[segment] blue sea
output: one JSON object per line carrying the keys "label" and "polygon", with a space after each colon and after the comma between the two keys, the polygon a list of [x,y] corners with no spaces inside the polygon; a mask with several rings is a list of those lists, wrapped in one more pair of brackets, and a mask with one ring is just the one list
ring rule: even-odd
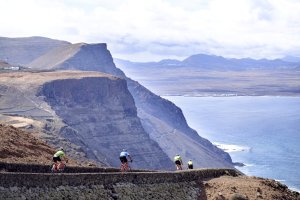
{"label": "blue sea", "polygon": [[216,145],[228,152],[229,152],[234,162],[243,162],[246,166],[237,168],[248,175],[274,179],[279,181],[286,185],[293,190],[300,191],[300,97],[273,97],[269,96],[257,97],[195,97],[173,96],[163,96],[181,108],[189,125],[198,132],[200,136],[208,139]]}

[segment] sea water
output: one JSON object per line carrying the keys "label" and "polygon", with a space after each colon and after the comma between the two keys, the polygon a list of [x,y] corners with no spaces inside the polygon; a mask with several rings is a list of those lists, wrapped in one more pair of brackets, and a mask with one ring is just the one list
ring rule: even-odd
{"label": "sea water", "polygon": [[237,168],[248,175],[274,179],[286,184],[289,188],[300,191],[300,97],[240,97],[195,97],[173,96],[165,96],[165,98],[173,102],[182,109],[189,125],[196,130],[200,136],[208,139],[216,145],[228,152],[231,156],[234,162],[243,162],[246,166]]}

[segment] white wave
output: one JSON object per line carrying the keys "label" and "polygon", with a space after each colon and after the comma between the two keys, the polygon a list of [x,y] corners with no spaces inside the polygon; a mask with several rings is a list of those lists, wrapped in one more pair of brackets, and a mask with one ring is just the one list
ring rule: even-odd
{"label": "white wave", "polygon": [[275,181],[282,182],[286,182],[286,180],[280,179],[275,179]]}
{"label": "white wave", "polygon": [[237,152],[246,151],[250,151],[251,148],[247,146],[236,145],[232,144],[224,144],[216,142],[213,142],[214,145],[223,150],[226,152],[230,153],[231,152]]}
{"label": "white wave", "polygon": [[300,189],[292,187],[289,187],[290,190],[295,191],[299,193],[300,193]]}

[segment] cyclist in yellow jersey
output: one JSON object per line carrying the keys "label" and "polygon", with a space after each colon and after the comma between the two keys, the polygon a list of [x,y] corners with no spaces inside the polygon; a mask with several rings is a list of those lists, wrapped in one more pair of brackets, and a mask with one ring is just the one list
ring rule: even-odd
{"label": "cyclist in yellow jersey", "polygon": [[188,169],[193,169],[193,163],[191,159],[188,161]]}
{"label": "cyclist in yellow jersey", "polygon": [[176,156],[175,155],[174,160],[176,167],[177,170],[182,170],[183,169],[182,166],[182,159],[181,158],[177,153]]}

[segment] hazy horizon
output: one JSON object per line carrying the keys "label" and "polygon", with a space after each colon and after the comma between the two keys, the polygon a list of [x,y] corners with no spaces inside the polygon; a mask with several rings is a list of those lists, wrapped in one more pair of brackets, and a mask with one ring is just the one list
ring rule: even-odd
{"label": "hazy horizon", "polygon": [[0,0],[0,19],[1,25],[0,36],[7,37],[20,37],[39,36],[68,41],[75,43],[81,42],[94,43],[107,43],[114,57],[134,61],[158,61],[164,59],[176,59],[181,60],[191,55],[202,53],[222,56],[229,58],[252,58],[257,59],[264,58],[273,59],[288,56],[300,56],[300,1],[294,0],[230,0],[226,1],[218,0],[192,0],[183,2],[178,0],[154,0],[150,1],[142,0],[55,0],[51,1],[43,0],[14,0],[8,1]]}

